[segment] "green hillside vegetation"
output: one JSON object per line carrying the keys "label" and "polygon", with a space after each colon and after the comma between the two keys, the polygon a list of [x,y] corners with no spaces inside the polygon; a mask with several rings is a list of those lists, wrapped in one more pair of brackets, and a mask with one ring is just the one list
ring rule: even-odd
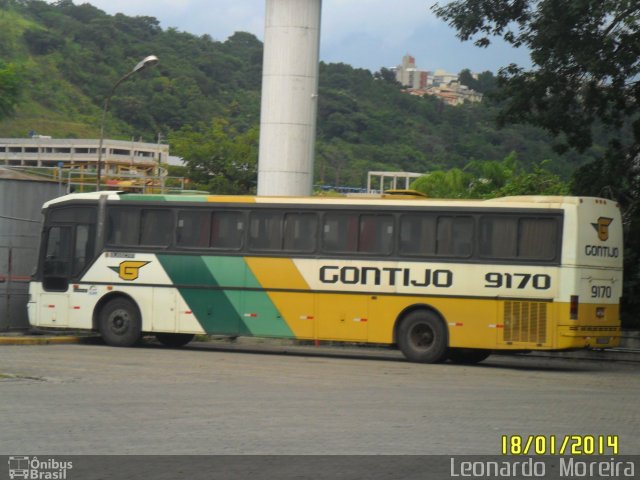
{"label": "green hillside vegetation", "polygon": [[[11,114],[0,121],[0,137],[24,137],[31,131],[59,138],[97,138],[102,104],[113,83],[149,53],[159,56],[161,63],[121,84],[112,100],[107,125],[107,137],[155,142],[160,134],[170,142],[173,154],[182,155],[189,163],[188,171],[203,187],[222,192],[241,192],[255,188],[262,57],[262,43],[251,34],[239,32],[223,41],[160,27],[155,17],[110,15],[88,4],[75,5],[69,0],[63,0],[53,4],[32,0],[0,0],[0,77],[8,64],[20,80],[20,92]],[[541,130],[530,126],[510,126],[500,130],[494,125],[498,107],[488,99],[480,104],[451,107],[432,97],[421,98],[404,94],[388,69],[373,73],[343,64],[321,64],[317,148],[315,180],[317,184],[364,187],[368,170],[429,172],[442,171],[484,161],[500,162],[515,153],[522,171],[530,171],[546,159],[545,168],[567,180],[576,167],[592,160],[598,153],[597,146],[583,154],[554,152],[551,138]],[[495,77],[487,71],[476,81],[466,71],[462,81],[485,91],[495,88]],[[223,156],[251,155],[234,174],[234,163],[221,164],[214,159],[221,158],[220,144],[225,144]],[[188,142],[196,140],[203,144],[196,157]],[[218,152],[206,150],[217,143]]]}

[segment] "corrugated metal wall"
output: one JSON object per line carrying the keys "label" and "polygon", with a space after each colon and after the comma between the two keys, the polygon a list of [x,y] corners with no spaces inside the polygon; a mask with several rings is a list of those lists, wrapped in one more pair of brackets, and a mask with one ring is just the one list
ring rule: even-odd
{"label": "corrugated metal wall", "polygon": [[43,203],[65,193],[57,183],[38,181],[0,178],[0,331],[23,329],[29,329],[26,307],[28,296],[28,282],[35,268],[42,222],[41,208]]}

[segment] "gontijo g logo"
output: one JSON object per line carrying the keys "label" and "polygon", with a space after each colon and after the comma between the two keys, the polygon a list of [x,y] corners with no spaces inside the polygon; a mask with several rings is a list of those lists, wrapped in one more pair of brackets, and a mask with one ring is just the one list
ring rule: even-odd
{"label": "gontijo g logo", "polygon": [[122,261],[118,267],[108,267],[116,272],[121,279],[127,281],[131,281],[136,280],[139,276],[139,270],[150,262],[146,261]]}
{"label": "gontijo g logo", "polygon": [[[605,246],[601,245],[585,245],[585,254],[588,256],[618,258],[620,254],[618,247]],[[596,223],[591,223],[597,233],[599,240],[606,241],[609,239],[609,225],[613,222],[613,218],[603,217],[599,217]]]}
{"label": "gontijo g logo", "polygon": [[598,238],[602,241],[608,240],[609,236],[609,230],[608,228],[614,219],[605,217],[599,217],[596,223],[591,224],[594,228],[598,234]]}

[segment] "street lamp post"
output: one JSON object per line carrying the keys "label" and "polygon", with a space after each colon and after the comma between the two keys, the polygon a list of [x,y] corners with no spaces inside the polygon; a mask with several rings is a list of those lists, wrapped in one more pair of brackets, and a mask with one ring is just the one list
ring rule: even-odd
{"label": "street lamp post", "polygon": [[136,73],[157,64],[159,60],[154,54],[146,57],[141,61],[129,72],[118,80],[112,87],[109,93],[105,98],[100,128],[100,133],[97,164],[96,185],[96,191],[100,190],[102,164],[102,153],[104,137],[104,131],[107,111],[109,107],[110,101],[117,87],[123,82]]}

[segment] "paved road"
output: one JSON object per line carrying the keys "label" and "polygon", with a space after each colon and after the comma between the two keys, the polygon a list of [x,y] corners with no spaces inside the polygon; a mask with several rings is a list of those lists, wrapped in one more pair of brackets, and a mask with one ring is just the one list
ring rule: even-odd
{"label": "paved road", "polygon": [[404,362],[398,353],[384,350],[232,345],[199,343],[177,351],[154,346],[123,350],[100,345],[0,346],[0,454],[425,454],[499,454],[501,434],[618,434],[622,454],[640,454],[640,375],[637,364],[580,361],[563,359],[494,356],[478,366],[423,365]]}

